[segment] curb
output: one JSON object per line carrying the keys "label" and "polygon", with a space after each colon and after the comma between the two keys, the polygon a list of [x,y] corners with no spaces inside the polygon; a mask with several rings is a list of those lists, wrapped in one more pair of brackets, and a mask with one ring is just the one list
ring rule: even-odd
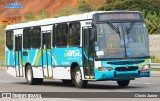
{"label": "curb", "polygon": [[160,75],[155,74],[151,74],[150,78],[151,77],[160,77]]}
{"label": "curb", "polygon": [[0,71],[6,71],[6,67],[0,67]]}

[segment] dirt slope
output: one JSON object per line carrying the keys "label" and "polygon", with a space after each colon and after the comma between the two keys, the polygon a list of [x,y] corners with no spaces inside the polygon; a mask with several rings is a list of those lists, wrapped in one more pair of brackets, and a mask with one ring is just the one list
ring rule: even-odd
{"label": "dirt slope", "polygon": [[[78,2],[78,1],[82,1],[80,0],[0,0],[0,18],[10,17],[13,16],[20,15],[24,15],[30,13],[30,12],[35,13],[40,11],[44,9],[46,9],[48,13],[49,12],[55,12],[61,9],[72,6],[77,6]],[[24,8],[22,9],[5,9],[4,6],[10,4],[8,3],[12,2],[14,1],[18,1],[20,5],[24,6]],[[103,4],[105,0],[85,0],[88,1],[92,4],[90,5],[92,5],[97,7],[102,4]]]}

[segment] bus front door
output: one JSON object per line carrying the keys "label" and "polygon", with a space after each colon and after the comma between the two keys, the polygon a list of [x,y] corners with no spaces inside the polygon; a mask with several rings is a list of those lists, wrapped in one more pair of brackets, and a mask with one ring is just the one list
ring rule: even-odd
{"label": "bus front door", "polygon": [[15,36],[15,66],[16,76],[19,77],[23,77],[23,66],[22,53],[22,35],[20,34],[16,35]]}
{"label": "bus front door", "polygon": [[52,69],[51,65],[52,67],[52,58],[51,43],[51,31],[43,31],[42,34],[42,54],[43,52],[42,57],[42,59],[43,63],[42,61],[43,67],[43,73],[44,77],[47,77],[45,78],[49,77],[53,77],[53,73]]}
{"label": "bus front door", "polygon": [[94,46],[93,40],[91,38],[91,29],[93,28],[89,27],[83,27],[82,33],[83,39],[83,44],[82,42],[83,50],[83,65],[85,78],[93,79],[94,77],[94,51],[93,53],[94,49],[93,45]]}

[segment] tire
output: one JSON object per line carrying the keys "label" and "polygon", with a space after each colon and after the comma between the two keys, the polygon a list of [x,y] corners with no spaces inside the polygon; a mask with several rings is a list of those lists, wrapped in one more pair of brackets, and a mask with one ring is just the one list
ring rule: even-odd
{"label": "tire", "polygon": [[33,73],[32,69],[30,65],[27,65],[26,74],[26,76],[27,84],[32,85],[36,84],[36,79],[33,78]]}
{"label": "tire", "polygon": [[72,83],[72,80],[62,80],[63,83],[66,84]]}
{"label": "tire", "polygon": [[33,78],[33,71],[31,66],[29,65],[27,65],[26,74],[26,76],[27,84],[31,85],[42,84],[43,83],[43,79],[39,78]]}
{"label": "tire", "polygon": [[82,74],[79,67],[77,66],[76,65],[75,71],[74,69],[72,76],[73,74],[73,78],[72,79],[74,80],[72,80],[75,86],[75,87],[80,88],[85,88],[87,85],[88,81],[82,80]]}
{"label": "tire", "polygon": [[131,80],[125,80],[121,81],[117,81],[117,84],[121,87],[125,87],[129,85],[130,81]]}

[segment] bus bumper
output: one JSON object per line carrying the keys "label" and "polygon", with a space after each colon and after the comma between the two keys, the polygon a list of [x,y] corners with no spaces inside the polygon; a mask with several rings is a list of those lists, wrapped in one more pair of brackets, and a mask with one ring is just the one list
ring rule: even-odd
{"label": "bus bumper", "polygon": [[100,71],[96,68],[94,69],[95,73],[95,79],[98,80],[122,80],[131,79],[129,80],[142,77],[149,77],[150,75],[150,69],[146,70],[141,70],[139,69],[135,71],[127,71],[119,72],[115,70],[107,71]]}

